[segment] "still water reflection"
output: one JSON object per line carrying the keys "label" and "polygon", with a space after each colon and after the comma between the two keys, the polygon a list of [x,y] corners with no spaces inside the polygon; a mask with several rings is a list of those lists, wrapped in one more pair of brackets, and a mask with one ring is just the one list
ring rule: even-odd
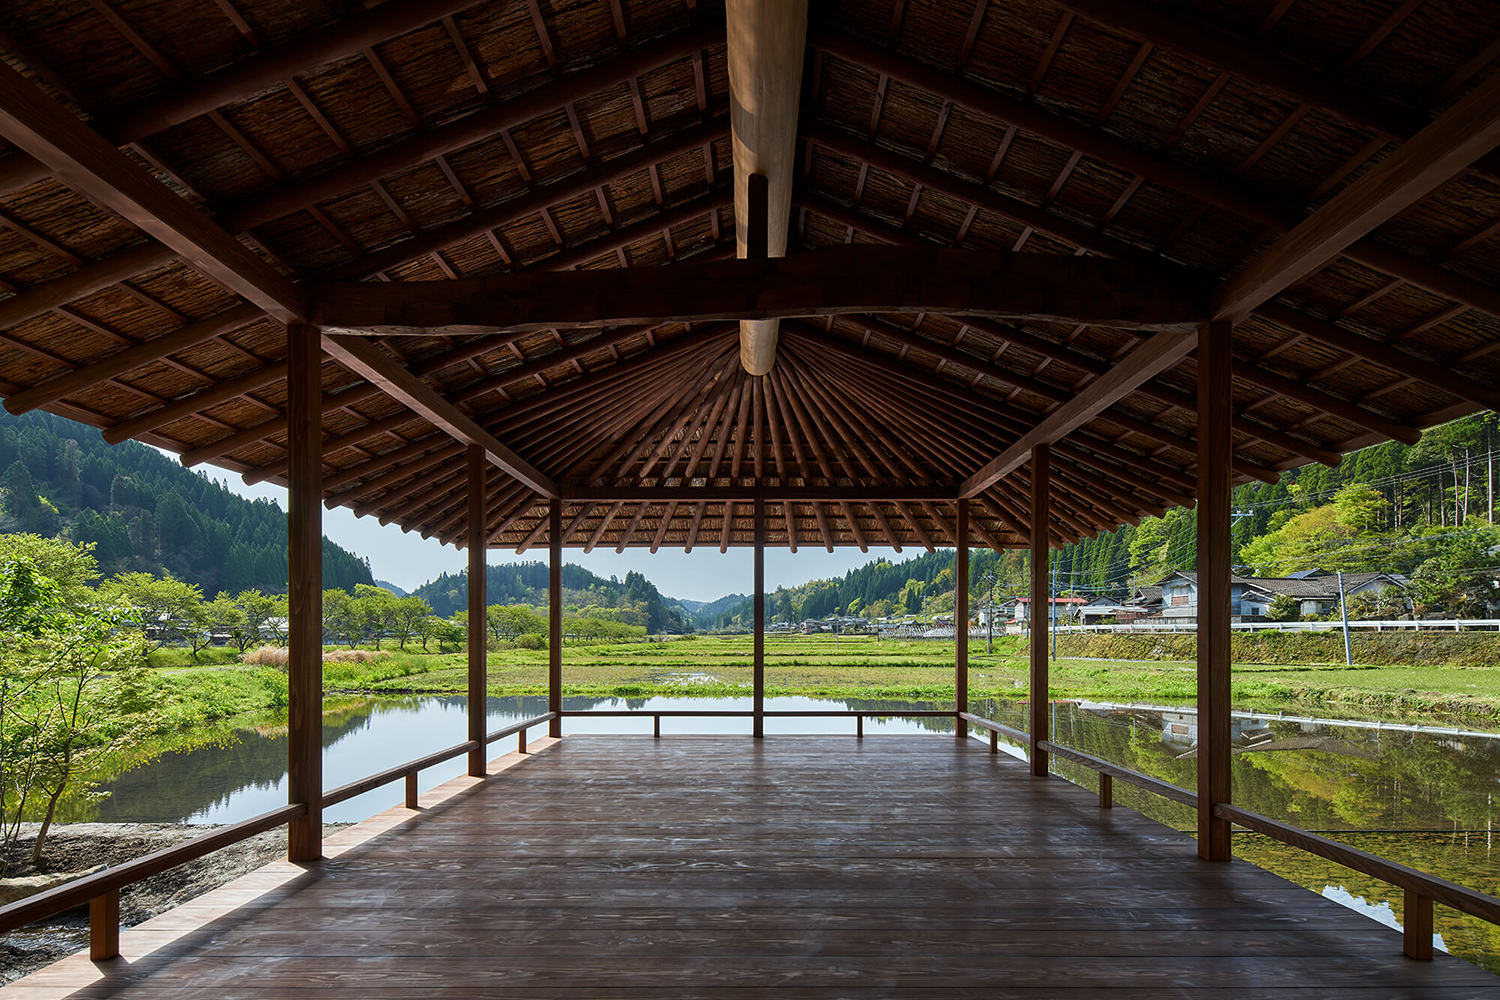
{"label": "still water reflection", "polygon": [[[237,731],[223,744],[164,754],[153,762],[124,771],[101,786],[107,797],[96,805],[84,804],[67,819],[111,822],[234,823],[285,804],[288,749],[284,718]],[[330,789],[463,741],[466,730],[466,697],[378,698],[324,714],[324,786]],[[565,698],[564,710],[705,711],[750,709],[750,699],[652,697],[633,699]],[[850,700],[823,700],[789,697],[766,699],[767,710],[951,710],[951,704]],[[400,801],[403,787],[397,782],[325,809],[325,818],[332,822],[357,822]],[[547,712],[545,697],[489,699],[487,707],[489,731]],[[652,718],[568,717],[564,733],[652,733]],[[748,718],[664,718],[662,733],[750,734]],[[765,720],[766,733],[854,733],[853,719],[773,718]],[[915,733],[952,728],[951,719],[867,719],[868,733]],[[465,760],[457,758],[421,772],[419,785],[424,791],[465,772]],[[514,747],[509,740],[493,745],[492,755]],[[545,733],[544,726],[530,731],[532,739]]]}
{"label": "still water reflection", "polygon": [[[1495,850],[1496,793],[1500,793],[1500,733],[1432,723],[1306,718],[1236,712],[1234,727],[1233,788],[1236,803],[1493,895],[1500,894],[1500,851]],[[229,823],[284,804],[287,752],[284,719],[237,731],[227,743],[168,755],[115,776],[100,789],[110,794],[100,802],[77,804],[72,820]],[[466,728],[464,699],[460,697],[376,698],[331,711],[323,719],[325,787],[333,787],[461,741]],[[1178,707],[1060,702],[1052,705],[1050,731],[1054,740],[1184,787],[1195,787],[1196,717]],[[1388,923],[1400,913],[1400,892],[1392,887],[1262,837],[1242,832],[1235,834],[1236,855]],[[1435,925],[1437,944],[1492,971],[1500,972],[1500,928],[1438,906]],[[564,700],[566,710],[748,710],[749,699],[660,698]],[[769,710],[933,710],[950,706],[902,701],[768,698]],[[1175,828],[1191,831],[1195,824],[1191,810],[1117,782],[1116,800]],[[328,809],[330,821],[357,821],[400,801],[402,787],[395,783]],[[662,733],[749,734],[750,720],[742,718],[666,718]],[[565,733],[651,733],[650,714],[640,719],[569,717]],[[766,719],[766,732],[850,734],[855,726],[850,718]],[[489,699],[490,730],[545,712],[544,698]],[[870,734],[953,731],[948,718],[866,720]],[[1027,725],[1025,704],[975,699],[970,711],[1023,729]],[[462,758],[422,771],[420,785],[428,789],[463,772]],[[1054,759],[1054,769],[1090,788],[1097,783],[1093,772]]]}

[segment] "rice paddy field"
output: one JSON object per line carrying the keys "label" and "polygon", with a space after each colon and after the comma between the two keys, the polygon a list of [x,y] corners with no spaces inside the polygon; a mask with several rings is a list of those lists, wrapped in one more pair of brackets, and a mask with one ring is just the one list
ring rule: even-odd
{"label": "rice paddy field", "polygon": [[[1437,714],[1500,721],[1500,666],[1487,664],[1447,665],[1238,664],[1233,668],[1235,705],[1252,709],[1333,708],[1362,712]],[[767,694],[939,701],[954,698],[954,642],[878,639],[872,637],[775,635],[765,638]],[[662,695],[722,697],[748,693],[752,680],[752,639],[748,636],[684,636],[614,644],[564,645],[563,678],[567,694],[618,697]],[[1185,705],[1194,699],[1196,666],[1192,661],[1061,658],[1051,662],[1049,695],[1054,699]],[[423,653],[414,646],[405,651],[388,648],[354,656],[330,648],[324,667],[325,691],[330,695],[462,693],[467,686],[463,653]],[[284,675],[274,666],[216,658],[201,665],[176,664],[160,672],[179,697],[198,706],[195,714],[211,717],[285,704]],[[971,643],[969,661],[970,692],[974,698],[1026,699],[1028,670],[1023,639],[1002,636],[988,653],[982,640]],[[540,694],[547,689],[547,650],[503,649],[489,653],[489,693],[498,696]]]}

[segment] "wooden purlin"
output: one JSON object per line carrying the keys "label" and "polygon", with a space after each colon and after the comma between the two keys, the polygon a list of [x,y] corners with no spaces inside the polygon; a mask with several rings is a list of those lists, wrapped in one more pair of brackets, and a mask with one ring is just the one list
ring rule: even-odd
{"label": "wooden purlin", "polygon": [[188,264],[212,280],[245,297],[284,323],[307,318],[307,297],[286,278],[205,215],[159,183],[69,111],[53,101],[8,65],[0,65],[0,135],[42,161],[69,187],[167,245]]}
{"label": "wooden purlin", "polygon": [[[728,124],[710,122],[658,141],[611,160],[584,173],[525,196],[479,212],[427,233],[421,233],[378,254],[362,258],[350,269],[336,269],[322,276],[320,280],[366,275],[412,260],[451,244],[525,216],[602,183],[607,183],[724,135]],[[7,326],[99,288],[171,260],[174,254],[168,247],[156,246],[127,251],[96,266],[88,265],[79,272],[30,289],[0,307],[0,327]],[[664,219],[665,225],[680,224],[685,209],[678,207]],[[173,351],[193,346],[177,336]],[[239,220],[241,231],[261,220]],[[718,205],[704,202],[701,207],[717,210]],[[556,266],[568,266],[569,260],[559,260]],[[204,340],[209,339],[210,329],[203,328]],[[152,341],[140,346],[143,354]]]}
{"label": "wooden purlin", "polygon": [[[394,0],[369,11],[356,12],[181,85],[167,88],[159,96],[146,98],[109,111],[92,126],[116,145],[126,145],[314,70],[327,63],[417,29],[437,19],[476,6],[479,0]],[[13,154],[0,164],[0,194],[6,194],[50,175],[49,167],[31,158]]]}
{"label": "wooden purlin", "polygon": [[[1077,125],[987,87],[956,78],[930,66],[871,45],[835,29],[812,30],[809,42],[865,68],[891,75],[942,100],[948,100],[1002,121],[1012,122],[1044,138],[1156,182],[1201,201],[1229,211],[1280,232],[1291,230],[1302,220],[1298,209],[1253,196],[1242,185],[1204,174],[1159,153],[1139,148],[1105,133]],[[1500,316],[1500,291],[1482,284],[1366,237],[1344,249],[1348,258],[1494,316]]]}
{"label": "wooden purlin", "polygon": [[[989,320],[964,317],[973,328],[1097,376],[1108,370],[1109,363]],[[1304,386],[1296,397],[1310,405],[1337,412],[1345,420],[1404,441],[1419,435],[1418,431],[1310,386]],[[823,198],[805,194],[799,202],[815,213],[822,214],[888,242],[909,245],[917,241],[905,230],[894,230],[875,220],[855,214]],[[1235,415],[1236,430],[1258,440],[1264,440],[1285,451],[1331,465],[1339,464],[1336,452]],[[1063,219],[1050,228],[1061,238],[1098,252],[1115,254],[1139,252]],[[1020,388],[1041,394],[1057,402],[1070,398],[1071,392],[1013,372],[992,363],[983,371]],[[986,189],[925,167],[923,177],[949,195],[965,201],[994,195]],[[1196,413],[1196,402],[1187,394],[1154,380],[1143,385],[1139,392]],[[951,360],[974,368],[982,360],[955,350],[923,344],[921,348],[939,356],[950,356],[942,351],[952,350]],[[878,156],[886,169],[898,169],[897,154],[867,146],[866,154]],[[1136,427],[1150,428],[1149,422],[1137,422]],[[858,323],[865,317],[845,317]]]}

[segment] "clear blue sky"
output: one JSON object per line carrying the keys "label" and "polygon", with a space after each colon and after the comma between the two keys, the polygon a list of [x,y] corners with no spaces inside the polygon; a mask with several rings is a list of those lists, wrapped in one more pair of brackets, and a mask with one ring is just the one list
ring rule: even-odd
{"label": "clear blue sky", "polygon": [[[753,557],[749,548],[732,548],[722,556],[715,545],[688,553],[664,548],[653,554],[646,548],[633,548],[617,555],[613,548],[599,548],[586,555],[579,549],[565,549],[565,561],[584,566],[600,576],[623,576],[632,569],[645,574],[665,596],[709,602],[730,593],[750,593],[753,583]],[[374,517],[356,518],[347,508],[324,509],[324,535],[357,555],[368,557],[374,577],[409,590],[445,572],[462,572],[466,565],[466,553],[391,525],[382,527]],[[897,554],[891,549],[874,548],[867,554],[856,548],[838,548],[831,554],[822,548],[801,547],[795,555],[782,548],[766,550],[766,583],[768,591],[780,585],[795,586],[812,579],[835,577],[882,556],[897,561],[913,553]],[[238,475],[213,468],[208,474],[234,492],[250,498],[270,498],[286,510],[286,489],[268,485],[246,486]],[[511,550],[490,550],[490,564],[547,559],[543,547],[518,556]]]}

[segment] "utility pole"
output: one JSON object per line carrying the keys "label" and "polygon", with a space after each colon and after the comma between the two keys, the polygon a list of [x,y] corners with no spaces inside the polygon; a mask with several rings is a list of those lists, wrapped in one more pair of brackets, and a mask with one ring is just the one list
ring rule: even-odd
{"label": "utility pole", "polygon": [[1046,610],[1051,631],[1052,647],[1051,655],[1054,661],[1057,657],[1057,622],[1055,596],[1057,585],[1056,577],[1058,565],[1048,552],[1052,570]]}
{"label": "utility pole", "polygon": [[1343,573],[1340,569],[1337,573],[1339,586],[1344,642],[1346,657],[1346,666],[1352,666],[1352,653],[1347,608],[1347,599],[1345,593]]}

